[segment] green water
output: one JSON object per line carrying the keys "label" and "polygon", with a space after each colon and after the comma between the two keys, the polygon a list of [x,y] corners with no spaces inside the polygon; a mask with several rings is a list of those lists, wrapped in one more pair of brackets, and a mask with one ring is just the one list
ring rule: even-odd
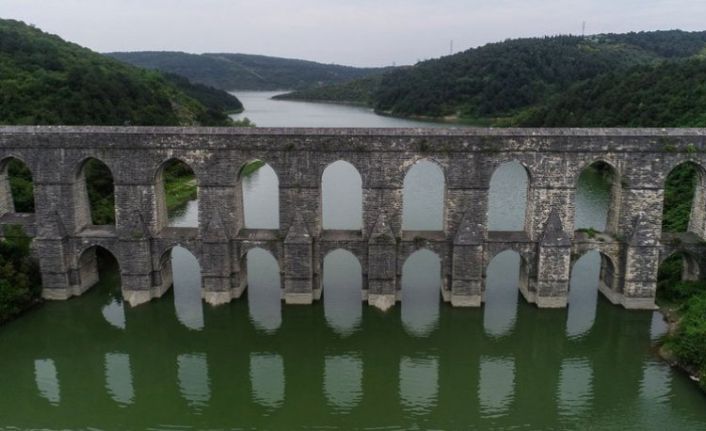
{"label": "green water", "polygon": [[358,327],[343,335],[327,322],[323,303],[308,307],[283,307],[280,326],[274,333],[258,328],[251,318],[246,300],[220,308],[203,307],[203,330],[190,330],[179,320],[172,294],[141,308],[124,308],[124,329],[104,317],[116,304],[110,288],[116,284],[114,276],[81,298],[64,303],[50,303],[3,328],[0,334],[0,420],[4,428],[37,429],[292,429],[296,428],[395,429],[657,429],[703,429],[706,422],[705,398],[686,377],[669,369],[652,356],[650,345],[661,325],[650,312],[627,312],[599,298],[592,328],[579,336],[567,336],[567,311],[539,310],[519,300],[512,330],[501,336],[490,335],[484,327],[484,309],[454,309],[438,304],[438,319],[429,332],[419,336],[403,325],[400,306],[388,314],[363,306]]}

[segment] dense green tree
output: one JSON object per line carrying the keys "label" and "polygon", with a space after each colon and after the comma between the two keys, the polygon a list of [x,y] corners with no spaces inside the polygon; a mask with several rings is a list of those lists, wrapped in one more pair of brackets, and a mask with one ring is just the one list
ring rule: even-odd
{"label": "dense green tree", "polygon": [[243,54],[214,53],[208,54],[189,54],[181,52],[115,52],[107,55],[133,65],[150,69],[154,69],[183,76],[194,82],[203,84],[224,90],[249,90],[270,91],[287,89],[294,90],[318,87],[324,85],[337,84],[380,73],[385,69],[378,68],[361,68],[331,64],[325,64],[302,60]]}
{"label": "dense green tree", "polygon": [[30,238],[25,235],[21,228],[16,226],[5,227],[5,238],[0,241],[0,324],[14,317],[39,299],[41,292],[41,282],[39,274],[39,269],[35,260],[30,258]]}
{"label": "dense green tree", "polygon": [[189,125],[228,126],[233,124],[223,110],[233,111],[243,108],[235,97],[224,92],[202,86],[194,86],[184,79],[166,77],[156,71],[143,70],[101,55],[17,21],[0,20],[0,124],[133,125]]}

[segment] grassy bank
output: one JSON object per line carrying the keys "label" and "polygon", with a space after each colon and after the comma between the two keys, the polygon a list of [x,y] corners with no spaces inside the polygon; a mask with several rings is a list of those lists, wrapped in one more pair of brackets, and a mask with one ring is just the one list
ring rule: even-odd
{"label": "grassy bank", "polygon": [[197,198],[197,186],[195,177],[192,175],[179,176],[168,180],[165,179],[165,189],[167,209],[170,211],[180,208],[186,205],[189,201]]}
{"label": "grassy bank", "polygon": [[670,363],[684,370],[694,378],[699,380],[700,387],[706,392],[706,281],[680,281],[660,288],[658,300],[661,310],[669,323],[670,329],[668,334],[662,341],[660,347],[660,355]]}

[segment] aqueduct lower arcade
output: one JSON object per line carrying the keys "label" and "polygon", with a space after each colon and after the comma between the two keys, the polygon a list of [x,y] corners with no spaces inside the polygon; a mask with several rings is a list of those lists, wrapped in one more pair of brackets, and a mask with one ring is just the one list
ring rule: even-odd
{"label": "aqueduct lower arcade", "polygon": [[[598,250],[602,257],[600,289],[610,301],[628,308],[653,309],[659,263],[676,252],[689,256],[685,277],[696,278],[705,273],[706,201],[702,184],[698,184],[688,232],[668,235],[662,232],[664,185],[670,170],[684,162],[706,167],[706,129],[599,129],[242,129],[91,127],[1,127],[0,132],[0,224],[22,224],[34,239],[34,250],[39,260],[46,299],[65,299],[82,293],[96,281],[94,250],[99,246],[113,253],[120,266],[123,295],[134,306],[160,296],[172,285],[169,251],[179,244],[198,258],[202,273],[203,299],[214,305],[239,297],[247,286],[246,257],[249,250],[258,247],[270,251],[279,263],[284,301],[288,303],[310,303],[321,296],[323,259],[331,251],[344,248],[358,258],[362,272],[364,300],[385,309],[400,299],[401,273],[406,259],[419,249],[429,249],[440,257],[443,299],[457,306],[480,306],[483,300],[486,268],[493,257],[508,249],[521,255],[520,289],[526,300],[542,307],[566,307],[572,264],[588,250]],[[438,165],[444,177],[442,220],[439,230],[408,230],[403,227],[403,189],[407,172],[422,159]],[[322,177],[328,165],[343,160],[359,172],[362,192],[362,229],[333,231],[322,224]],[[488,230],[488,205],[491,177],[498,166],[511,160],[520,163],[528,174],[524,228],[513,231]],[[264,160],[278,176],[279,228],[248,228],[243,217],[242,168],[252,160]],[[613,170],[614,183],[605,233],[574,231],[577,181],[583,169],[598,162]],[[163,164],[176,158],[192,168],[198,185],[198,227],[171,227],[167,225],[161,175]],[[114,178],[115,225],[92,225],[82,168],[89,158],[103,162]],[[30,215],[15,213],[6,168],[7,160],[21,160],[30,169],[34,185],[35,213]]]}

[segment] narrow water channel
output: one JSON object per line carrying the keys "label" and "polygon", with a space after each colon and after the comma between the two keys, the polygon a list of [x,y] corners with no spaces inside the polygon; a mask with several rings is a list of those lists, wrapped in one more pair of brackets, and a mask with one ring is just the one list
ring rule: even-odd
{"label": "narrow water channel", "polygon": [[[340,249],[329,254],[323,263],[323,300],[309,307],[282,306],[278,263],[269,252],[256,248],[247,255],[248,292],[241,300],[216,308],[201,303],[199,262],[186,250],[178,247],[172,254],[175,287],[161,299],[133,309],[122,303],[117,267],[104,268],[101,282],[82,297],[66,302],[48,303],[0,329],[0,387],[13,389],[0,391],[0,429],[336,429],[492,429],[701,430],[706,425],[706,398],[689,379],[657,360],[650,347],[666,330],[658,312],[630,312],[608,303],[597,291],[600,266],[599,253],[587,253],[573,266],[568,309],[541,310],[524,302],[518,291],[521,257],[509,251],[495,257],[487,269],[486,303],[482,309],[455,309],[441,302],[439,257],[425,249],[412,255],[402,269],[402,303],[386,314],[361,303],[362,270],[354,255]],[[359,177],[344,164],[337,165],[325,175],[323,219],[339,229],[360,229]],[[510,164],[497,171],[491,184],[489,217],[494,230],[516,230],[524,218],[523,183],[526,174],[520,164]],[[441,216],[435,196],[444,186],[435,166],[417,165],[405,188],[405,224],[410,229],[435,229]],[[277,227],[277,175],[266,166],[243,181],[246,223],[258,227]],[[577,198],[577,228],[604,229],[610,188],[602,175],[582,175]],[[197,217],[198,200],[172,217],[172,225],[192,225]]]}

